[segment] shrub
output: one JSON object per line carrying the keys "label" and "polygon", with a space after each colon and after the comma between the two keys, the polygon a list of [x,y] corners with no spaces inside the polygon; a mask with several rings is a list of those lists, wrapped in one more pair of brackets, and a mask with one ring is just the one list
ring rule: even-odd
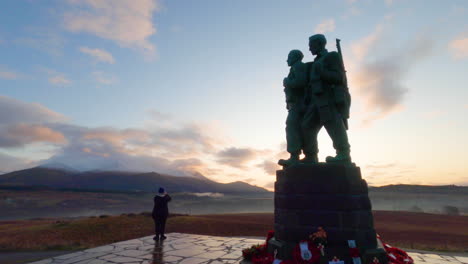
{"label": "shrub", "polygon": [[444,214],[451,215],[460,215],[460,212],[458,208],[454,206],[447,205],[443,207],[442,211]]}
{"label": "shrub", "polygon": [[412,212],[423,212],[423,211],[419,206],[415,205],[411,207],[410,210]]}
{"label": "shrub", "polygon": [[140,215],[147,217],[151,217],[152,215],[152,213],[150,212],[141,212]]}

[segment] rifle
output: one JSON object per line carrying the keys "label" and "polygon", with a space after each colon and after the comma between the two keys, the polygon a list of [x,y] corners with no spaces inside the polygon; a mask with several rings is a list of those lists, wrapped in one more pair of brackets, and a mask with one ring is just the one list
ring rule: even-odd
{"label": "rifle", "polygon": [[340,56],[340,57],[342,68],[344,72],[343,83],[346,88],[348,88],[347,81],[346,72],[344,64],[343,55],[342,57],[342,52],[340,44],[341,39],[336,39],[336,44],[337,50]]}
{"label": "rifle", "polygon": [[341,64],[343,71],[343,86],[345,94],[349,102],[348,109],[346,110],[345,110],[347,114],[345,118],[343,118],[343,122],[346,129],[347,131],[348,127],[348,121],[347,119],[349,116],[349,108],[351,104],[351,95],[350,97],[348,86],[346,72],[343,59],[342,52],[340,44],[341,39],[336,39],[336,45],[338,53],[340,57]]}

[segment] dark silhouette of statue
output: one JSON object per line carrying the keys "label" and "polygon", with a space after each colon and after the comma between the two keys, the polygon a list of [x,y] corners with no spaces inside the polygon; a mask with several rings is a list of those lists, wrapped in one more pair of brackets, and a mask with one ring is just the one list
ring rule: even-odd
{"label": "dark silhouette of statue", "polygon": [[153,240],[157,241],[161,240],[162,241],[166,239],[165,232],[165,225],[169,214],[168,209],[168,204],[171,200],[171,197],[165,192],[164,188],[159,188],[158,194],[154,198],[154,205],[152,215],[155,225],[155,236]]}
{"label": "dark silhouette of statue", "polygon": [[287,63],[290,67],[290,71],[287,77],[283,81],[284,90],[286,97],[286,106],[288,113],[286,124],[287,150],[291,156],[289,160],[280,160],[278,163],[283,166],[289,166],[299,162],[299,156],[301,153],[303,146],[303,138],[301,124],[304,113],[304,97],[307,84],[307,65],[302,62],[303,54],[300,50],[291,50],[288,55]]}
{"label": "dark silhouette of statue", "polygon": [[[299,112],[299,115],[289,109],[288,119],[289,121],[291,113],[294,119],[288,127],[288,121],[286,126],[288,151],[292,156],[287,160],[280,160],[278,163],[283,166],[290,166],[299,163],[318,163],[318,147],[317,136],[323,125],[333,142],[333,146],[336,151],[336,157],[329,156],[325,159],[327,163],[351,163],[350,148],[346,131],[348,126],[346,121],[349,117],[349,110],[351,102],[351,98],[348,89],[345,71],[338,39],[337,44],[339,52],[328,52],[326,48],[326,37],[320,33],[309,37],[309,49],[312,54],[316,56],[313,62],[304,64],[299,64],[305,66],[307,73],[306,81],[307,83]],[[301,133],[294,133],[292,127],[297,127],[296,123],[300,123]],[[288,88],[290,82],[286,81],[290,76],[284,80],[285,90],[295,88]],[[299,161],[299,156],[301,147],[305,158]],[[290,72],[296,71],[293,65]],[[298,78],[295,74],[291,79]],[[302,80],[302,76],[298,79]],[[296,121],[298,118],[300,122]]]}

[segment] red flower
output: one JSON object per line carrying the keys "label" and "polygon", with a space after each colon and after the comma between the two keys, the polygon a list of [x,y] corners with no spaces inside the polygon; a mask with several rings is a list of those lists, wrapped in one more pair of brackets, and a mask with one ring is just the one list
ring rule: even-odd
{"label": "red flower", "polygon": [[253,256],[251,262],[252,260],[252,264],[271,264],[273,261],[273,256],[270,255],[272,254],[265,254],[267,255],[259,256]]}
{"label": "red flower", "polygon": [[267,256],[267,248],[266,244],[261,244],[263,245],[254,245],[249,248],[243,250],[242,252],[244,259],[249,260],[253,260],[255,256],[256,257],[258,258]]}
{"label": "red flower", "polygon": [[379,235],[377,235],[377,239],[383,244],[389,260],[389,263],[400,264],[413,264],[414,260],[404,251],[398,248],[390,246],[389,244],[384,243]]}
{"label": "red flower", "polygon": [[274,237],[274,231],[271,230],[269,231],[268,232],[266,240],[266,242],[267,244],[269,240]]}

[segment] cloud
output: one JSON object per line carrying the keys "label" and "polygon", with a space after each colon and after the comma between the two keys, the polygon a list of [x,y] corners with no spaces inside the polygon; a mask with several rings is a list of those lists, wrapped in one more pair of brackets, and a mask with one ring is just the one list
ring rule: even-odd
{"label": "cloud", "polygon": [[331,32],[335,30],[335,20],[333,19],[328,19],[324,20],[319,24],[315,27],[315,33],[320,33],[325,34],[323,33]]}
{"label": "cloud", "polygon": [[401,182],[401,179],[406,179],[410,178],[414,180],[415,173],[414,166],[406,164],[396,163],[397,162],[383,163],[374,162],[366,165],[363,171],[363,177],[365,178],[369,185],[375,185],[376,182],[378,185],[382,185],[395,184]]}
{"label": "cloud", "polygon": [[59,75],[55,75],[48,78],[49,83],[50,83],[57,86],[62,86],[70,84],[72,82],[63,74],[57,74]]}
{"label": "cloud", "polygon": [[256,151],[250,148],[241,148],[231,147],[223,150],[217,153],[219,163],[231,166],[237,168],[244,168],[245,164],[252,160],[256,157],[257,153]]}
{"label": "cloud", "polygon": [[397,166],[397,164],[393,162],[394,163],[383,163],[385,164],[377,163],[369,164],[365,166],[368,169],[386,169],[393,168]]}
{"label": "cloud", "polygon": [[276,175],[276,171],[280,169],[278,165],[276,163],[269,160],[265,160],[264,162],[258,165],[258,167],[263,168],[266,173],[270,175]]}
{"label": "cloud", "polygon": [[116,77],[110,75],[99,71],[94,71],[96,72],[92,72],[92,75],[96,82],[97,82],[100,84],[106,85],[110,85],[116,82],[118,82],[117,81]]}
{"label": "cloud", "polygon": [[449,15],[465,15],[467,13],[468,9],[468,8],[456,5],[452,5],[451,10],[451,14]]}
{"label": "cloud", "polygon": [[[117,129],[113,127],[87,127],[61,123],[50,124],[50,128],[63,134],[67,140],[67,144],[61,146],[55,154],[41,163],[61,163],[80,170],[92,170],[96,169],[109,170],[139,171],[143,172],[154,171],[174,175],[201,177],[201,175],[211,176],[224,175],[225,171],[219,169],[214,162],[210,162],[211,155],[217,153],[221,140],[216,138],[217,134],[211,125],[203,123],[178,123],[165,115],[159,115],[156,124],[150,127]],[[169,120],[160,120],[166,116]]]}
{"label": "cloud", "polygon": [[40,67],[38,71],[43,72],[48,75],[48,82],[53,85],[58,86],[65,86],[71,84],[71,80],[68,79],[64,73],[59,72],[55,70],[44,67]]}
{"label": "cloud", "polygon": [[[51,163],[58,163],[65,164],[79,170],[108,170],[131,171],[143,171],[141,172],[155,171],[163,173],[174,173],[175,170],[171,167],[171,161],[164,158],[147,155],[133,155],[118,147],[109,142],[97,139],[93,140],[81,138],[72,138],[69,143],[61,149],[54,155],[48,159],[43,161],[44,164]],[[178,171],[175,175],[180,175]]]}
{"label": "cloud", "polygon": [[16,157],[0,152],[0,174],[8,173],[9,172],[35,166],[37,163],[31,161],[26,159]]}
{"label": "cloud", "polygon": [[362,14],[362,10],[360,9],[355,6],[350,6],[345,13],[345,14],[342,15],[342,18],[346,20],[352,17],[358,16]]}
{"label": "cloud", "polygon": [[91,56],[97,60],[97,61],[111,63],[109,64],[114,64],[115,62],[115,60],[112,55],[108,52],[104,50],[98,49],[93,49],[86,47],[80,47],[79,50],[83,53]]}
{"label": "cloud", "polygon": [[0,71],[0,79],[12,80],[17,79],[18,79],[18,74],[14,72],[10,71]]}
{"label": "cloud", "polygon": [[85,32],[106,39],[114,41],[124,47],[130,47],[140,49],[152,54],[155,50],[154,46],[148,39],[157,32],[152,20],[154,12],[158,10],[159,6],[156,0],[141,0],[137,1],[131,0],[122,0],[118,1],[112,0],[69,0],[72,9],[64,14],[64,26],[68,31],[75,32]]}
{"label": "cloud", "polygon": [[368,125],[374,121],[385,117],[391,113],[402,109],[404,100],[409,88],[404,84],[404,80],[407,76],[414,65],[422,61],[431,55],[434,47],[435,42],[425,34],[419,34],[406,43],[390,43],[396,47],[405,47],[398,50],[393,50],[389,49],[385,52],[373,52],[380,44],[385,32],[383,24],[377,26],[372,33],[353,44],[352,48],[354,61],[351,64],[350,74],[348,76],[353,94],[357,96],[364,108],[362,121],[364,125]]}
{"label": "cloud", "polygon": [[31,123],[40,124],[47,123],[64,122],[68,119],[63,115],[53,111],[37,103],[29,103],[25,102],[9,97],[0,95],[0,125],[8,125],[18,123]]}
{"label": "cloud", "polygon": [[5,96],[0,96],[0,147],[5,147],[9,148],[16,147],[21,147],[31,143],[42,142],[57,144],[62,144],[66,142],[64,135],[48,127],[47,124],[67,121],[66,117],[50,110],[41,105],[34,103],[27,103]]}
{"label": "cloud", "polygon": [[458,59],[463,59],[468,58],[468,37],[460,37],[456,39],[455,39],[450,42],[448,46],[453,58]]}
{"label": "cloud", "polygon": [[423,117],[426,119],[434,119],[442,116],[446,114],[446,111],[443,111],[439,109],[438,110],[434,110],[424,113],[423,112]]}
{"label": "cloud", "polygon": [[372,47],[376,45],[376,43],[382,36],[384,28],[383,24],[378,24],[374,30],[373,32],[372,32],[367,36],[361,39],[356,43],[354,43],[351,47],[351,49],[356,60],[361,61],[362,61],[371,50]]}
{"label": "cloud", "polygon": [[219,198],[224,197],[224,194],[222,193],[212,193],[209,192],[205,193],[188,193],[194,195],[198,197],[206,197]]}
{"label": "cloud", "polygon": [[13,80],[18,79],[22,77],[22,74],[20,74],[11,70],[7,67],[0,65],[0,79],[11,80]]}
{"label": "cloud", "polygon": [[161,122],[163,126],[157,127],[151,130],[151,144],[155,146],[159,146],[159,152],[166,157],[181,157],[196,156],[202,154],[213,154],[217,152],[219,147],[224,144],[223,140],[221,138],[216,132],[217,130],[215,125],[203,123],[192,123],[178,124],[175,126],[164,126],[164,122]]}
{"label": "cloud", "polygon": [[167,113],[152,109],[153,110],[149,110],[148,112],[150,115],[153,121],[160,122],[172,121],[173,117],[171,114]]}
{"label": "cloud", "polygon": [[12,98],[0,96],[0,148],[16,148],[21,147],[28,148],[34,143],[38,143],[33,148],[46,148],[50,156],[40,161],[35,161],[39,164],[46,164],[57,163],[66,165],[79,170],[106,170],[137,171],[144,172],[153,171],[166,174],[199,177],[205,175],[220,181],[225,182],[232,178],[240,179],[236,172],[238,168],[245,169],[249,168],[259,171],[258,166],[249,163],[260,154],[265,155],[265,160],[276,152],[247,148],[225,147],[231,145],[225,141],[227,137],[217,123],[197,122],[180,122],[171,116],[154,110],[150,116],[155,122],[141,128],[89,127],[76,125],[67,122],[67,118],[41,105],[37,104],[22,102]]}
{"label": "cloud", "polygon": [[[68,140],[68,144],[63,147],[54,155],[42,163],[61,163],[80,170],[91,170],[95,169],[108,170],[139,171],[145,172],[152,171],[174,175],[191,176],[201,177],[199,173],[204,174],[212,170],[205,170],[208,166],[196,157],[205,156],[201,152],[191,153],[190,158],[186,155],[183,142],[193,140],[191,139],[185,139],[179,134],[178,138],[182,143],[169,147],[154,142],[165,141],[159,137],[160,133],[139,129],[130,128],[126,129],[118,129],[109,127],[105,128],[90,128],[72,125],[56,124],[52,128],[65,134]],[[164,152],[172,152],[172,155],[165,155]]]}
{"label": "cloud", "polygon": [[66,140],[63,134],[43,125],[23,124],[17,124],[9,126],[4,126],[0,127],[0,147],[8,148],[25,146],[25,145],[38,142],[45,142],[49,143],[62,144],[66,142]]}
{"label": "cloud", "polygon": [[266,183],[268,184],[263,185],[263,187],[270,190],[274,190],[275,186],[275,181],[271,181],[271,182]]}

